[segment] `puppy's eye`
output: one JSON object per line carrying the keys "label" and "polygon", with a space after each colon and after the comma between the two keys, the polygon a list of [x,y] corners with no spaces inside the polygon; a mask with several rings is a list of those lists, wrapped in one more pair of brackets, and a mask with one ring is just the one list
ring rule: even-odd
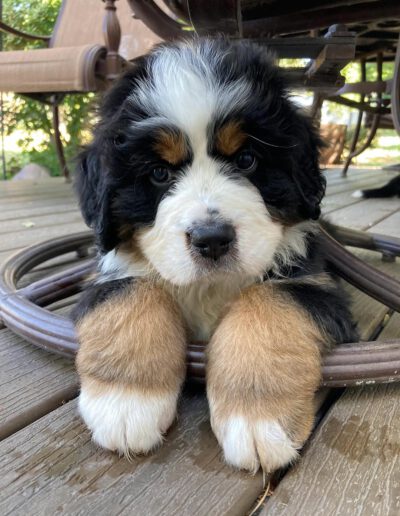
{"label": "puppy's eye", "polygon": [[257,164],[257,160],[253,153],[249,151],[244,151],[237,155],[235,162],[237,169],[247,172],[253,171]]}
{"label": "puppy's eye", "polygon": [[167,168],[163,167],[157,167],[153,169],[151,173],[151,177],[154,183],[159,184],[164,184],[168,183],[171,179],[171,170]]}

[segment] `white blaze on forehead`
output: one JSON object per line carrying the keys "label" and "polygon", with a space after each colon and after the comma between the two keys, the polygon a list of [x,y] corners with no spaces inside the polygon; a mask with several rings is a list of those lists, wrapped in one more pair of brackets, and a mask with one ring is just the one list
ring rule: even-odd
{"label": "white blaze on forehead", "polygon": [[204,43],[200,46],[195,44],[191,45],[186,44],[170,48],[162,48],[156,52],[150,62],[150,70],[151,83],[147,80],[142,82],[130,98],[138,103],[149,113],[150,117],[161,117],[178,126],[189,138],[194,149],[203,143],[206,136],[207,127],[211,120],[219,115],[225,116],[234,109],[240,108],[251,97],[250,84],[244,79],[224,83],[224,77],[218,77],[218,70],[219,63],[224,56],[221,52],[216,53],[212,46]]}

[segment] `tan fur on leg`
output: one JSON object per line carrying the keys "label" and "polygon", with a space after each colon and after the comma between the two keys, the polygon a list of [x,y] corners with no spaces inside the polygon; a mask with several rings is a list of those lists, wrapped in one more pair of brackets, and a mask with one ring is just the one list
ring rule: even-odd
{"label": "tan fur on leg", "polygon": [[93,433],[94,440],[101,446],[127,454],[147,452],[162,442],[162,435],[168,428],[175,417],[178,394],[185,375],[185,357],[186,337],[183,321],[179,310],[170,295],[161,288],[142,281],[134,284],[119,295],[97,306],[77,324],[80,345],[76,364],[81,378],[81,393],[79,403],[81,415]]}
{"label": "tan fur on leg", "polygon": [[240,468],[255,470],[261,465],[265,470],[270,471],[286,464],[296,457],[298,449],[310,434],[313,421],[313,397],[320,381],[320,358],[319,345],[324,338],[308,315],[274,284],[264,284],[246,289],[232,305],[215,332],[208,348],[207,390],[210,406],[212,427],[224,450],[225,457],[228,462]]}

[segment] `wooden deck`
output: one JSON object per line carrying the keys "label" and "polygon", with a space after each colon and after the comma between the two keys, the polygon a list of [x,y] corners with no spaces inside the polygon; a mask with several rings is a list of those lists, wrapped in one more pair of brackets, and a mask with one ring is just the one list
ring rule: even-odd
{"label": "wooden deck", "polygon": [[[210,428],[206,401],[203,391],[187,390],[183,395],[178,420],[169,433],[163,447],[151,456],[128,461],[101,450],[91,443],[89,434],[76,413],[77,379],[72,362],[37,349],[0,325],[0,515],[23,515],[86,514],[107,515],[246,515],[373,515],[392,516],[400,514],[400,385],[372,385],[345,390],[340,397],[331,395],[320,411],[318,425],[303,451],[301,460],[273,485],[266,483],[261,473],[254,476],[232,470],[223,464],[219,448]],[[0,183],[0,263],[16,250],[52,237],[66,235],[84,228],[71,188],[57,178],[36,184],[30,182]],[[352,169],[344,181],[336,170],[327,171],[328,187],[323,210],[334,222],[351,227],[400,236],[400,199],[362,200],[352,198],[351,193],[356,189],[375,186],[389,179],[394,174],[377,170]],[[349,287],[353,297],[353,307],[363,338],[386,339],[400,337],[400,316],[367,296]],[[400,275],[399,263],[385,263],[373,252],[360,252],[363,257],[389,273]],[[69,265],[76,258],[72,255],[46,264],[33,273],[36,277]],[[65,312],[67,308],[59,304],[53,308]]]}

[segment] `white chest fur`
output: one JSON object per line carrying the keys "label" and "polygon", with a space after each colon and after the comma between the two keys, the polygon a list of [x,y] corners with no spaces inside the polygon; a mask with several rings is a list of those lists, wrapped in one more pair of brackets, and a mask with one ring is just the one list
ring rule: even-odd
{"label": "white chest fur", "polygon": [[242,289],[256,282],[255,278],[243,277],[233,279],[229,276],[212,283],[197,282],[184,287],[167,287],[180,306],[189,330],[191,338],[195,340],[209,340],[221,317],[228,308],[230,303],[237,297]]}
{"label": "white chest fur", "polygon": [[160,281],[171,294],[180,306],[190,334],[191,338],[195,340],[208,340],[212,334],[220,318],[229,305],[239,294],[242,289],[256,282],[258,278],[235,274],[224,275],[213,281],[206,280],[194,282],[185,286],[175,286],[163,280],[149,268],[148,263],[132,261],[132,257],[128,253],[112,250],[100,260],[99,267],[100,274],[96,281],[100,283],[131,276],[136,277],[149,277],[153,281]]}

